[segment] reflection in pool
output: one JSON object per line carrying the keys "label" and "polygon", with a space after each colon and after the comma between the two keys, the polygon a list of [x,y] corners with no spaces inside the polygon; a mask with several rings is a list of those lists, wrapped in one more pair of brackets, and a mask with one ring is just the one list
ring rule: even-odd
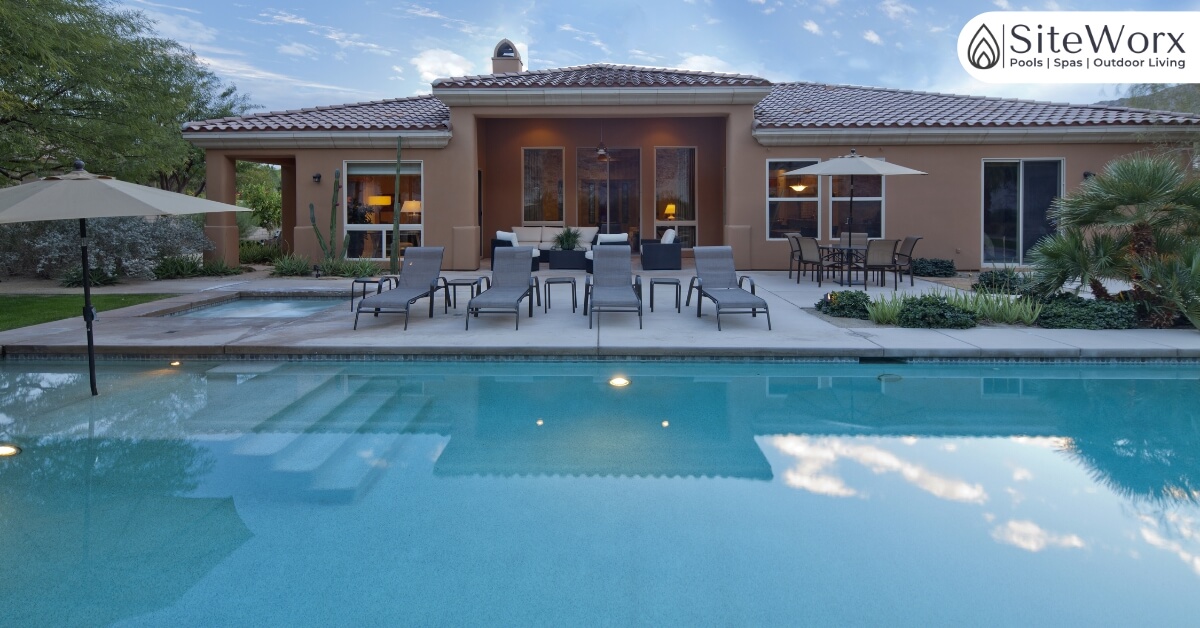
{"label": "reflection in pool", "polygon": [[[194,363],[175,370],[115,362],[101,372],[101,397],[91,398],[81,365],[55,362],[0,362],[0,440],[18,443],[24,453],[0,463],[0,546],[10,560],[0,600],[17,625],[642,624],[1187,624],[1200,610],[1200,425],[1191,409],[1200,386],[1197,366],[913,365],[698,363],[287,363],[263,362]],[[617,374],[631,380],[624,388],[608,383]]]}

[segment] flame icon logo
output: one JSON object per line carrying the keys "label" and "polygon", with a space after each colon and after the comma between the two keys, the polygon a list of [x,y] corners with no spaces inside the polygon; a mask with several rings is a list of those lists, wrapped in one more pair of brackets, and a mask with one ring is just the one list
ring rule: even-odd
{"label": "flame icon logo", "polygon": [[967,56],[970,63],[977,69],[986,70],[995,66],[1000,61],[1000,46],[989,28],[985,24],[980,26],[968,45]]}

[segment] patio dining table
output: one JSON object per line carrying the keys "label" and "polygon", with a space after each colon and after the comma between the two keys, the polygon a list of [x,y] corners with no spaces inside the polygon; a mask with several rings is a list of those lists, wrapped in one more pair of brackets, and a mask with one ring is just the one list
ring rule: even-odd
{"label": "patio dining table", "polygon": [[[854,278],[854,265],[864,260],[867,245],[854,245],[838,243],[820,246],[822,255],[831,255],[836,256],[837,265],[839,269],[839,275],[836,281],[839,285],[846,286],[856,285]],[[863,280],[856,284],[865,286],[866,276],[865,271]]]}

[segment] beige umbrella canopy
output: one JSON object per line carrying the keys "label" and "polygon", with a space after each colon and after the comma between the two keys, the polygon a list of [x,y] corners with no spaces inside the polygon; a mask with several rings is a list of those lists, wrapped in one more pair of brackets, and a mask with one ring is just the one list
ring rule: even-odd
{"label": "beige umbrella canopy", "polygon": [[820,162],[814,165],[790,171],[785,175],[809,175],[850,176],[850,192],[849,209],[847,222],[850,232],[853,230],[854,176],[864,175],[877,176],[923,175],[927,173],[880,160],[859,155],[854,148],[850,154]]}
{"label": "beige umbrella canopy", "polygon": [[181,215],[248,210],[240,207],[117,180],[111,177],[85,172],[83,161],[76,161],[74,172],[49,177],[0,190],[0,223],[10,223],[70,219],[78,219],[80,223],[84,293],[83,315],[87,331],[90,381],[92,394],[97,396],[93,331],[92,326],[95,315],[90,296],[90,272],[87,248],[86,218]]}

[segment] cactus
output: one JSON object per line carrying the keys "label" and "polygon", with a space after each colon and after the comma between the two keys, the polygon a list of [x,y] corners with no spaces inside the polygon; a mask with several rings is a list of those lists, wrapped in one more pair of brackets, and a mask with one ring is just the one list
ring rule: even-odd
{"label": "cactus", "polygon": [[[325,261],[333,261],[339,257],[335,236],[337,228],[337,219],[341,181],[340,170],[334,170],[334,183],[331,201],[330,222],[328,236],[323,235],[317,224],[314,203],[309,203],[310,220],[319,245],[322,249]],[[342,248],[343,252],[347,249],[349,240],[349,233],[343,239]]]}

